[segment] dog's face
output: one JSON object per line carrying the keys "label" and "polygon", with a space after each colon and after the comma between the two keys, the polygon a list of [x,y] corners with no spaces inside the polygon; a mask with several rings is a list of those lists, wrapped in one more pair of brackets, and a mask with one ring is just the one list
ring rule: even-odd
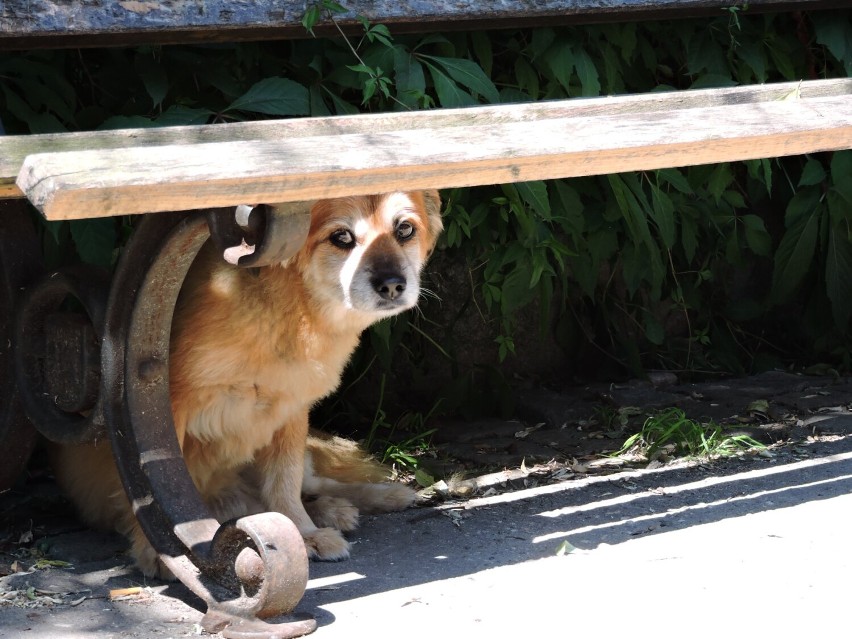
{"label": "dog's face", "polygon": [[311,211],[311,227],[307,241],[295,259],[309,291],[329,319],[366,325],[416,306],[420,292],[419,275],[441,231],[440,200],[437,191],[402,192],[373,196],[361,196],[318,201]]}

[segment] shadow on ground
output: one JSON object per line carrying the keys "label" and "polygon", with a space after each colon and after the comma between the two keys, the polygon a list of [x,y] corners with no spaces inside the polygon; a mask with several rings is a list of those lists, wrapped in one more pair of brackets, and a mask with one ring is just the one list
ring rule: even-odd
{"label": "shadow on ground", "polygon": [[[738,384],[660,389],[649,385],[598,389],[582,400],[540,394],[526,403],[534,429],[522,437],[524,422],[489,423],[445,433],[439,447],[454,464],[467,469],[503,467],[513,472],[490,483],[489,496],[435,502],[401,513],[363,518],[362,527],[352,535],[352,559],[339,563],[312,563],[309,587],[297,611],[315,614],[325,638],[370,632],[372,636],[435,636],[452,619],[459,634],[489,628],[493,636],[508,636],[507,607],[538,610],[537,622],[512,630],[533,632],[563,605],[556,597],[565,580],[582,588],[572,590],[572,606],[580,610],[597,605],[587,584],[598,583],[609,594],[623,586],[610,580],[610,572],[665,574],[666,583],[648,581],[646,587],[665,590],[673,582],[672,598],[694,591],[714,599],[705,574],[718,572],[723,580],[745,567],[750,575],[765,575],[773,556],[788,557],[807,549],[811,553],[792,592],[807,586],[814,596],[830,599],[833,593],[820,591],[821,565],[834,568],[832,556],[819,563],[825,538],[852,533],[836,502],[852,493],[852,386],[844,381],[812,379],[780,374]],[[129,565],[121,537],[82,529],[46,475],[37,477],[0,497],[0,637],[86,639],[164,638],[197,634],[203,605],[181,585],[147,581]],[[576,472],[575,456],[590,456],[612,442],[586,421],[576,427],[603,398],[615,408],[645,404],[662,407],[691,401],[693,415],[699,408],[742,417],[753,399],[766,399],[766,409],[755,425],[783,441],[762,453],[703,463],[674,462],[650,471],[600,465],[595,474]],[[111,590],[141,585],[140,593],[112,602]],[[772,589],[780,580],[767,577],[750,587],[783,597]],[[535,459],[548,460],[545,471],[520,468],[524,459]],[[790,559],[782,559],[777,566],[790,571]]]}
{"label": "shadow on ground", "polygon": [[650,471],[632,471],[501,494],[495,496],[368,519],[356,537],[352,560],[341,564],[313,564],[312,576],[334,586],[309,590],[302,604],[308,608],[436,581],[462,577],[493,568],[553,557],[566,552],[593,552],[600,547],[627,544],[644,537],[660,535],[778,509],[792,509],[805,503],[831,499],[852,492],[852,438],[842,437],[815,445],[810,459],[796,460],[792,455],[720,461],[710,464],[691,464]]}

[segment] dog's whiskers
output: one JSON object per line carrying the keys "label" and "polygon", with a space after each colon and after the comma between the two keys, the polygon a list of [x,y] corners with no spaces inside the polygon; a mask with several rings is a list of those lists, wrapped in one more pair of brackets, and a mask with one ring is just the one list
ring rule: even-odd
{"label": "dog's whiskers", "polygon": [[442,301],[441,297],[434,291],[425,287],[421,286],[420,293],[421,297],[426,298],[431,298],[436,300],[440,302]]}

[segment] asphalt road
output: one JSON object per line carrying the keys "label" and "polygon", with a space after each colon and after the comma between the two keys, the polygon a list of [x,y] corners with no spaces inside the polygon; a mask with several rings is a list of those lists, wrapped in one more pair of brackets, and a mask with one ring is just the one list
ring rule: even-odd
{"label": "asphalt road", "polygon": [[[348,562],[312,564],[308,589],[297,610],[317,617],[317,639],[553,636],[648,637],[849,637],[850,541],[852,534],[852,436],[838,434],[773,455],[588,478],[367,518],[353,536],[353,556]],[[33,639],[79,639],[172,638],[199,635],[200,605],[179,585],[146,584],[110,546],[116,539],[82,531],[56,543],[51,554],[69,556],[74,568],[43,570],[0,580],[5,593],[18,591],[18,605],[0,605],[0,636]],[[57,593],[58,605],[20,605],[27,587]],[[135,584],[148,586],[141,595],[114,602],[106,598],[107,589]]]}

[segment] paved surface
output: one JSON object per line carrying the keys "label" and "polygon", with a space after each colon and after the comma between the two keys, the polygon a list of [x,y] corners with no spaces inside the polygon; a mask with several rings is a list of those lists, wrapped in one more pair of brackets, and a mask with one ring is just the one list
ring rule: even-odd
{"label": "paved surface", "polygon": [[[852,537],[852,418],[838,393],[818,395],[829,411],[792,423],[798,437],[759,455],[702,464],[671,463],[652,470],[625,470],[599,475],[570,473],[571,464],[526,474],[515,468],[512,482],[496,484],[489,497],[446,501],[390,515],[365,518],[352,539],[353,559],[341,563],[312,563],[309,587],[298,610],[317,616],[317,638],[478,636],[489,637],[544,636],[759,636],[763,637],[848,636],[848,598],[852,561],[848,540]],[[19,561],[3,572],[29,567],[41,557],[41,568],[0,578],[0,637],[91,639],[199,636],[202,606],[181,586],[147,582],[127,565],[122,539],[79,529],[44,481],[27,487],[25,498],[2,512],[18,539],[1,561]],[[140,594],[111,602],[110,589],[144,586]],[[69,567],[46,567],[44,558],[69,562]]]}

